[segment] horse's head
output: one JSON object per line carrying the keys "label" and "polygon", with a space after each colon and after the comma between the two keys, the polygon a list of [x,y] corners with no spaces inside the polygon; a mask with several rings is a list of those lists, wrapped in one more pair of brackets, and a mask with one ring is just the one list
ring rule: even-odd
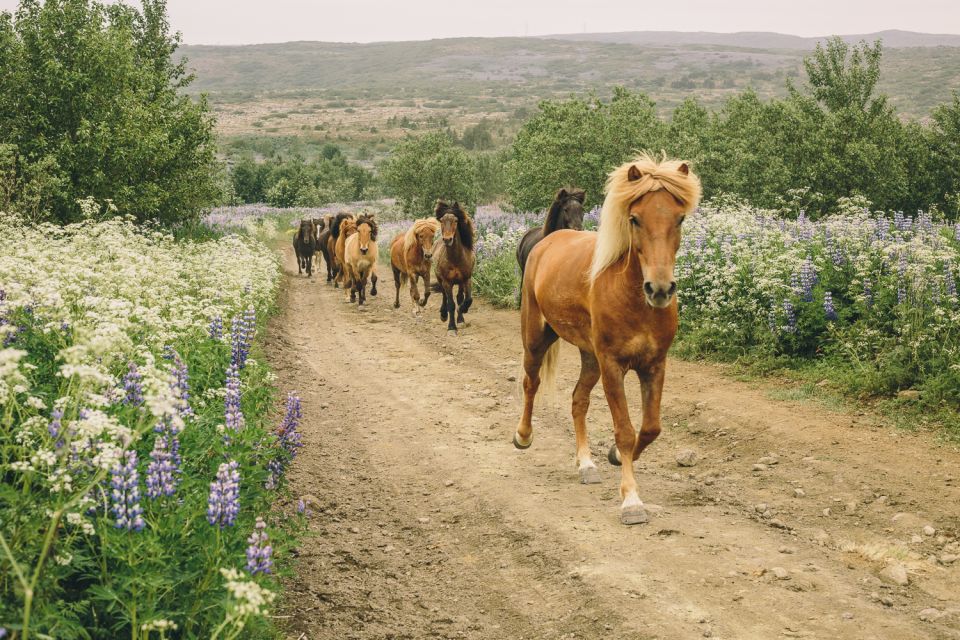
{"label": "horse's head", "polygon": [[325,220],[318,218],[313,218],[312,220],[314,224],[317,234],[323,231],[325,224]]}
{"label": "horse's head", "polygon": [[[690,207],[665,189],[647,192],[629,206],[629,225],[631,237],[631,247],[637,252],[643,275],[643,290],[647,301],[652,307],[663,308],[670,304],[676,292],[677,286],[674,274],[675,261],[681,238],[681,226]],[[628,179],[633,182],[644,177],[635,166],[630,168]],[[677,171],[686,176],[690,171],[686,164],[681,164]]]}
{"label": "horse's head", "polygon": [[299,232],[301,237],[306,238],[315,235],[314,230],[314,225],[312,220],[307,220],[301,219]]}
{"label": "horse's head", "polygon": [[473,239],[473,230],[472,225],[466,213],[456,201],[451,205],[439,199],[435,209],[435,217],[440,223],[441,236],[446,246],[453,246],[458,234],[461,242],[467,249],[472,249]]}
{"label": "horse's head", "polygon": [[377,230],[377,226],[374,220],[373,216],[361,216],[356,223],[356,229],[359,240],[359,250],[362,255],[367,255],[370,249],[371,242],[376,240]]}
{"label": "horse's head", "polygon": [[421,249],[424,259],[429,260],[432,258],[432,252],[436,233],[440,226],[435,222],[425,219],[424,223],[414,230],[415,240]]}
{"label": "horse's head", "polygon": [[582,230],[583,225],[585,193],[583,190],[576,189],[569,191],[563,190],[565,193],[564,203],[561,210],[561,215],[564,227],[569,229]]}
{"label": "horse's head", "polygon": [[356,233],[357,229],[357,220],[351,217],[342,220],[339,227],[339,231],[341,236],[348,237]]}

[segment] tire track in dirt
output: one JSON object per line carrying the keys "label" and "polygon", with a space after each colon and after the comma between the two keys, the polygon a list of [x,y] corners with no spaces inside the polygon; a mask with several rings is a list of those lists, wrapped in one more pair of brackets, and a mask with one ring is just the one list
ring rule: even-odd
{"label": "tire track in dirt", "polygon": [[[960,452],[925,434],[908,434],[881,427],[871,417],[770,400],[765,389],[724,378],[716,367],[671,361],[664,393],[664,432],[636,466],[642,497],[654,515],[649,524],[630,528],[619,525],[618,471],[604,461],[612,438],[612,422],[598,384],[588,418],[592,449],[604,479],[601,485],[579,486],[573,461],[574,439],[568,404],[579,361],[574,348],[562,349],[558,400],[536,409],[533,448],[520,453],[509,444],[520,411],[516,390],[520,345],[517,313],[475,306],[460,337],[447,337],[434,297],[419,321],[410,317],[405,291],[399,311],[392,308],[393,283],[381,277],[381,293],[363,311],[343,302],[340,292],[318,280],[287,276],[281,312],[271,323],[266,346],[284,389],[298,389],[303,400],[305,446],[292,469],[292,484],[312,504],[311,537],[304,543],[284,606],[292,638],[694,638],[960,638],[960,561],[952,562],[960,523]],[[699,453],[696,466],[679,468],[674,455],[686,447]],[[639,416],[639,384],[628,381],[631,413]],[[896,584],[897,575],[881,577],[892,565],[906,570],[908,585]],[[285,250],[286,270],[296,272],[291,250]]]}

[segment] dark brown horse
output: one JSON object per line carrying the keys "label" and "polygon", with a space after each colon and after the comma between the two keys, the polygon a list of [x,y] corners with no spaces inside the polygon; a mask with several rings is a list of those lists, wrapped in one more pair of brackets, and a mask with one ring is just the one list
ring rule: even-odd
{"label": "dark brown horse", "polygon": [[347,213],[339,213],[333,220],[331,227],[331,232],[327,240],[327,245],[328,255],[332,265],[332,277],[334,281],[334,286],[339,287],[340,276],[342,268],[337,256],[336,247],[339,239],[341,226],[345,220],[354,220],[353,214]]}
{"label": "dark brown horse", "polygon": [[315,228],[316,249],[314,255],[314,261],[315,263],[314,268],[319,272],[321,268],[322,254],[322,248],[320,244],[320,237],[326,225],[325,221],[320,218],[312,218]]}
{"label": "dark brown horse", "polygon": [[517,247],[517,258],[521,271],[521,281],[527,259],[534,246],[552,232],[563,229],[581,230],[582,226],[584,213],[585,191],[578,189],[569,189],[563,188],[557,192],[555,199],[548,212],[542,227],[530,229],[524,234]]}
{"label": "dark brown horse", "polygon": [[333,214],[327,214],[324,218],[324,226],[318,235],[318,249],[322,255],[326,266],[327,278],[327,283],[333,279],[333,263],[329,246],[328,241],[332,233],[332,228],[335,217]]}
{"label": "dark brown horse", "polygon": [[293,239],[293,244],[298,262],[298,274],[302,274],[304,270],[307,272],[308,277],[312,277],[313,256],[316,250],[316,228],[313,220],[301,220],[299,228]]}
{"label": "dark brown horse", "polygon": [[[472,303],[472,275],[475,263],[473,223],[470,218],[456,201],[451,205],[438,200],[435,211],[435,217],[440,223],[441,238],[434,245],[433,254],[434,268],[443,297],[440,312],[441,320],[448,321],[448,330],[456,332],[458,323],[464,323],[464,314],[467,313]],[[455,284],[459,288],[455,299],[453,293]]]}
{"label": "dark brown horse", "polygon": [[[660,432],[660,406],[667,352],[677,331],[678,315],[674,269],[683,219],[698,205],[701,183],[684,162],[652,159],[645,155],[614,170],[609,177],[598,233],[566,230],[554,232],[537,245],[529,256],[522,288],[521,331],[524,348],[523,408],[513,443],[519,448],[528,448],[532,441],[532,409],[541,381],[549,387],[555,380],[559,337],[579,348],[581,357],[580,377],[573,393],[573,419],[576,435],[576,458],[582,483],[600,482],[599,474],[590,456],[586,424],[591,390],[600,379],[613,417],[615,442],[607,457],[612,464],[621,464],[621,520],[625,525],[645,522],[648,516],[638,496],[632,464]],[[631,422],[624,392],[624,375],[631,370],[637,373],[642,386],[643,416],[639,437]]]}

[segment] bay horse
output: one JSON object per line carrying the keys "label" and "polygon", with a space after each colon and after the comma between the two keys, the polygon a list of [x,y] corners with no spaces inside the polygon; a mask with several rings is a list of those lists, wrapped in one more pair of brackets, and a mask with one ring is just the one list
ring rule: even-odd
{"label": "bay horse", "polygon": [[293,245],[296,255],[298,263],[298,275],[302,274],[305,269],[308,277],[312,277],[313,256],[316,250],[316,228],[313,220],[301,220],[298,230],[294,236],[293,241]]}
{"label": "bay horse", "polygon": [[[431,262],[435,237],[440,228],[440,222],[432,218],[423,218],[415,221],[407,231],[396,235],[391,244],[391,264],[396,290],[394,308],[400,308],[400,292],[403,282],[410,281],[410,294],[413,304],[413,316],[419,316],[430,295],[430,278]],[[424,295],[421,301],[417,285],[417,278],[424,280]]]}
{"label": "bay horse", "polygon": [[344,261],[347,277],[351,284],[349,298],[350,302],[357,301],[360,306],[366,303],[366,286],[369,278],[371,285],[371,296],[377,296],[376,286],[377,280],[376,268],[379,252],[376,240],[378,232],[378,228],[373,215],[360,215],[356,221],[356,232],[347,237],[344,250]]}
{"label": "bay horse", "polygon": [[558,191],[542,226],[528,230],[521,239],[518,245],[516,257],[520,267],[522,280],[525,264],[530,253],[535,245],[552,232],[563,229],[581,230],[582,226],[584,213],[585,191],[580,189],[571,189],[563,188]]}
{"label": "bay horse", "polygon": [[352,224],[355,231],[355,219],[352,213],[339,213],[335,218],[333,224],[330,237],[328,240],[328,250],[333,261],[333,270],[334,286],[339,287],[342,280],[343,272],[343,242],[339,239],[343,236],[342,231],[346,222],[347,230]]}
{"label": "bay horse", "polygon": [[313,257],[315,263],[314,265],[314,269],[319,272],[322,265],[322,250],[319,242],[319,238],[325,226],[325,221],[321,218],[312,218],[312,222],[314,223],[316,248]]}
{"label": "bay horse", "polygon": [[[592,389],[600,379],[613,417],[615,442],[607,457],[612,464],[621,466],[621,520],[625,525],[645,522],[648,516],[639,498],[632,464],[660,433],[660,407],[667,352],[677,331],[678,315],[674,269],[684,218],[697,207],[701,192],[700,182],[686,162],[640,156],[609,173],[598,233],[564,230],[552,233],[531,251],[522,285],[521,332],[524,347],[523,410],[513,441],[517,448],[525,449],[533,443],[531,418],[535,396],[542,382],[549,388],[555,380],[560,337],[580,349],[581,375],[572,395],[572,414],[576,436],[576,460],[582,484],[600,482],[599,472],[591,459],[585,422]],[[624,376],[631,370],[637,373],[642,387],[643,414],[639,437],[631,422],[624,393]]]}
{"label": "bay horse", "polygon": [[323,217],[324,226],[318,235],[318,249],[322,255],[326,265],[327,277],[327,282],[331,281],[334,275],[333,268],[334,267],[332,253],[330,249],[328,241],[332,233],[333,222],[336,217],[332,214],[328,214]]}
{"label": "bay horse", "polygon": [[[443,297],[440,310],[441,320],[448,321],[448,331],[457,332],[457,323],[464,323],[464,316],[472,304],[472,275],[475,264],[474,239],[474,231],[472,222],[466,211],[456,202],[450,205],[439,199],[435,209],[435,216],[440,224],[441,238],[437,240],[433,247],[434,269]],[[455,284],[458,288],[456,306],[453,291]]]}

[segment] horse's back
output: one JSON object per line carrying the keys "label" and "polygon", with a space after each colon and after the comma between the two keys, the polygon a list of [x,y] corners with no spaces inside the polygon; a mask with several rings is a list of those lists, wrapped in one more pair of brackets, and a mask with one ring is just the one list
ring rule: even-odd
{"label": "horse's back", "polygon": [[522,273],[525,269],[525,265],[533,248],[543,239],[543,231],[541,227],[537,227],[528,230],[522,237],[518,244],[517,253],[517,260]]}

